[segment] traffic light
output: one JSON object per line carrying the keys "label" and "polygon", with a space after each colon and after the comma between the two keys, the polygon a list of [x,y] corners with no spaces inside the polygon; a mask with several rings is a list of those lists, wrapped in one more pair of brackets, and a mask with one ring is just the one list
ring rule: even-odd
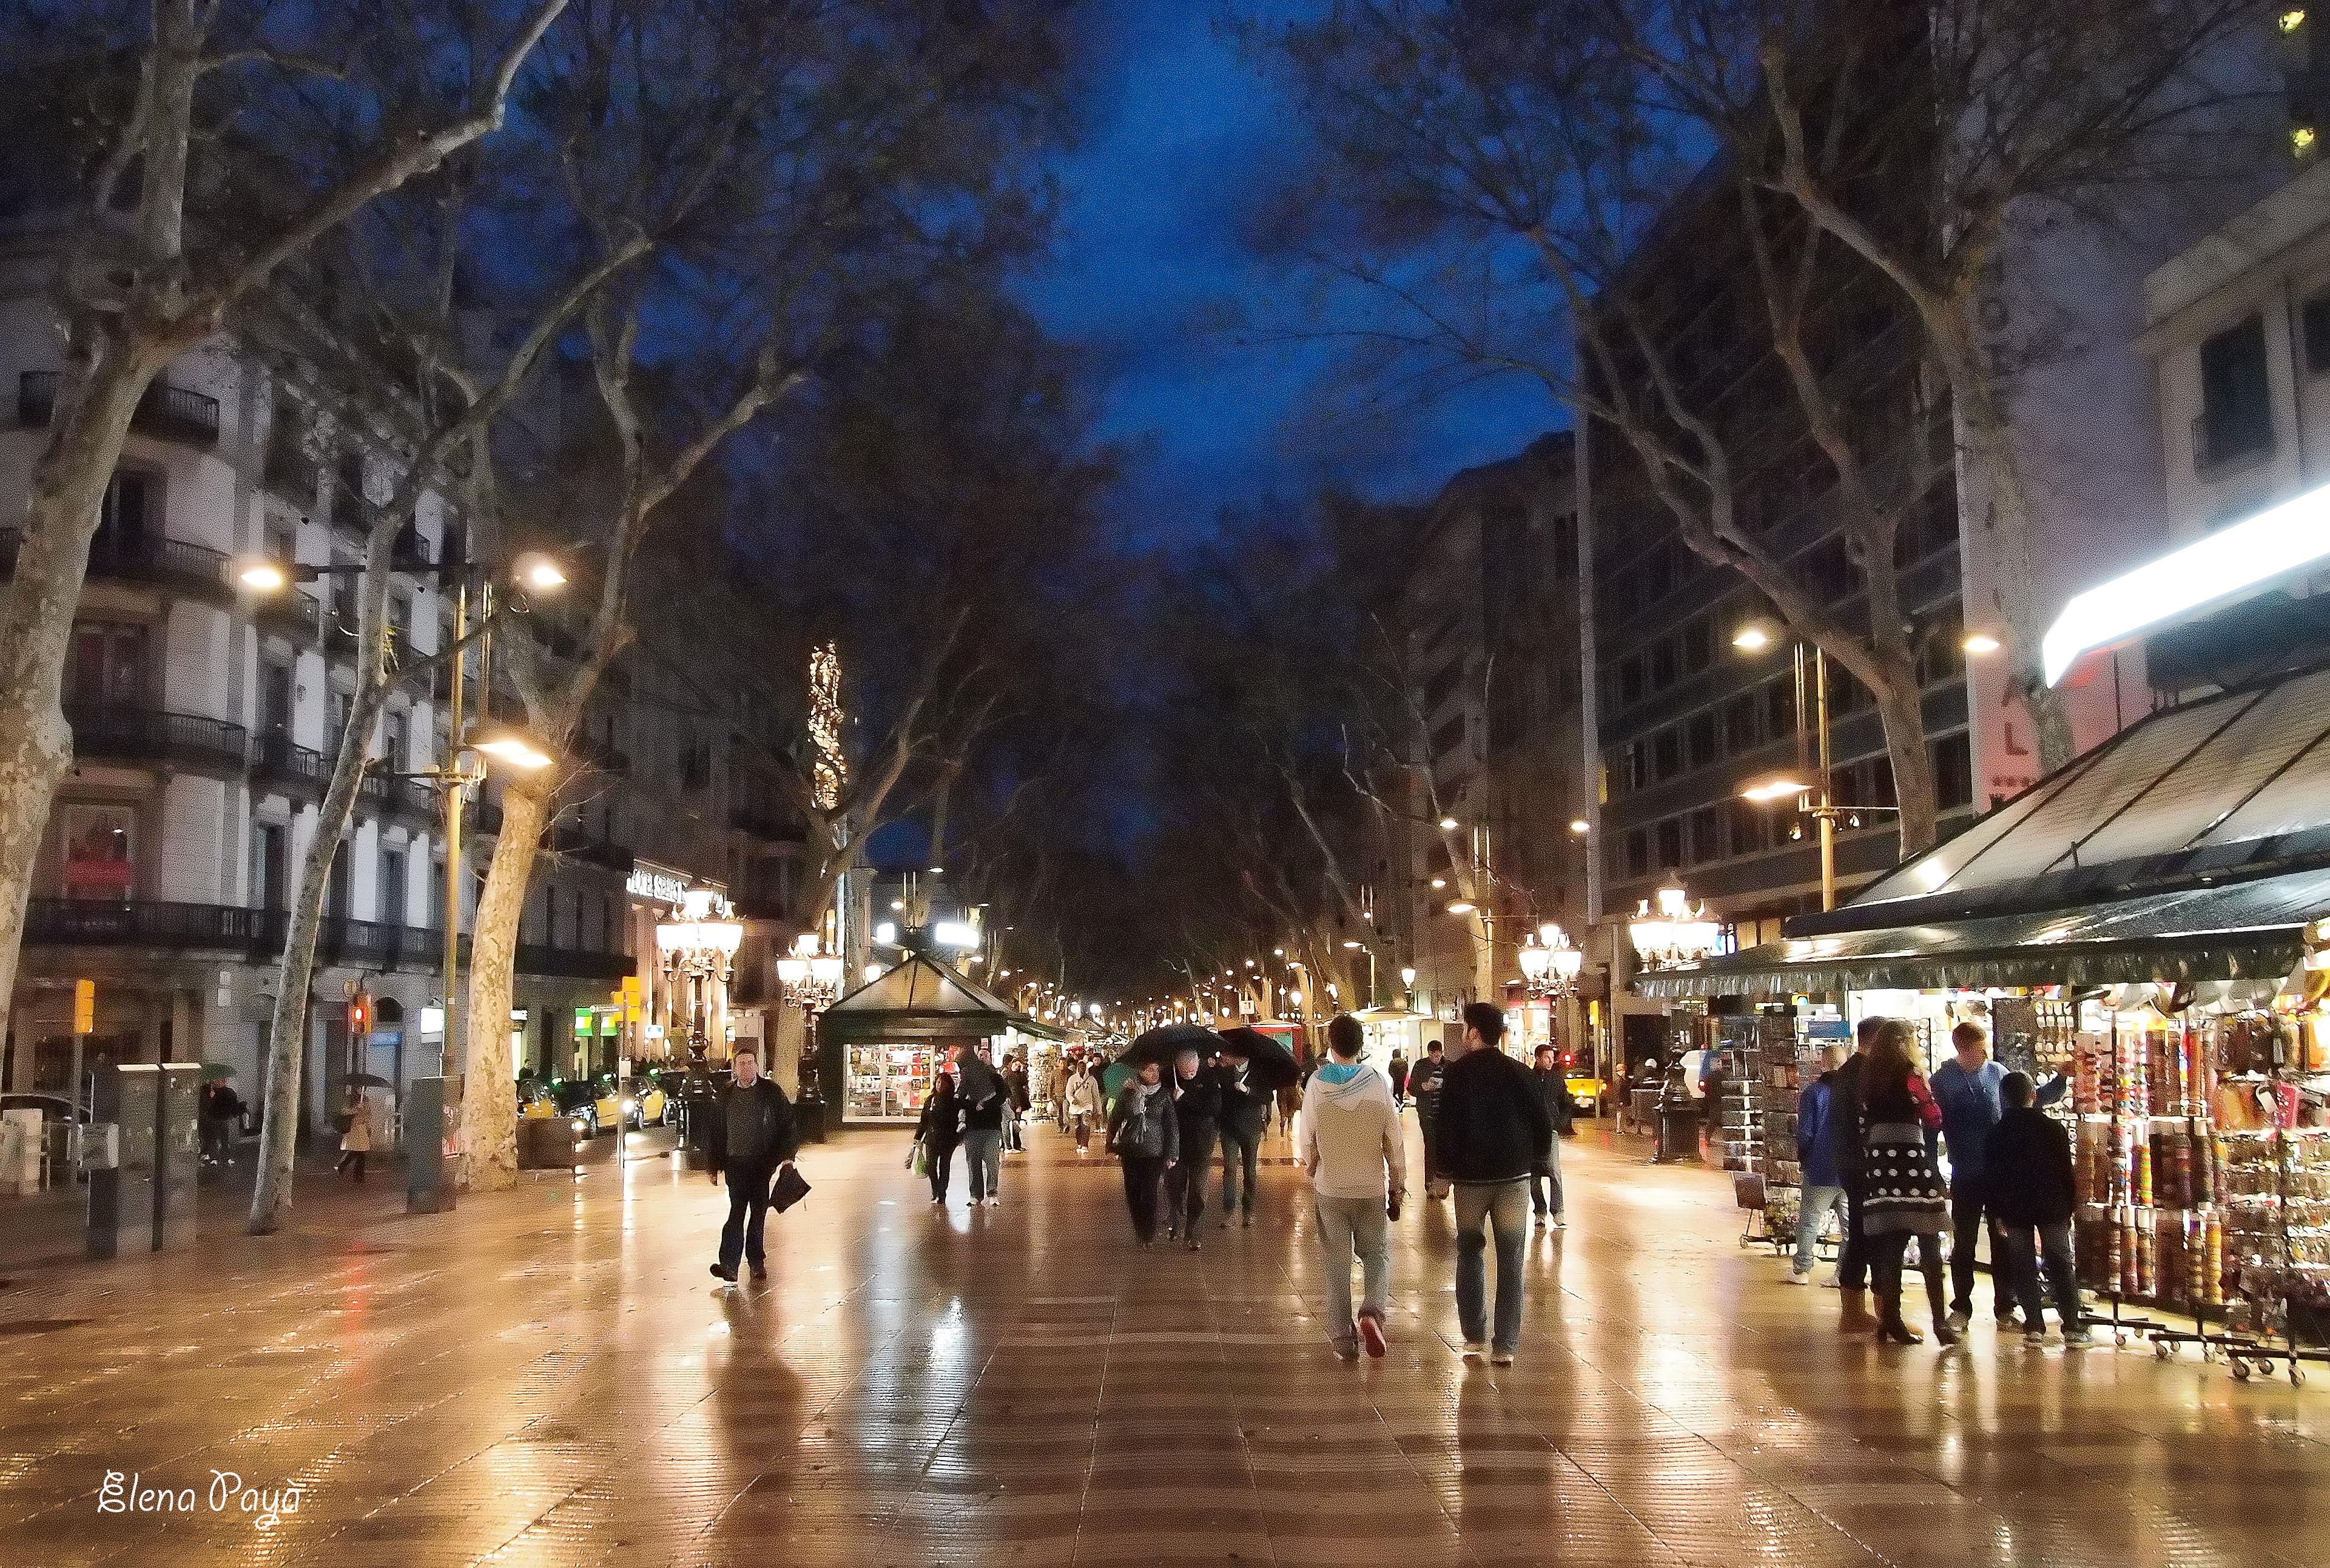
{"label": "traffic light", "polygon": [[361,1040],[368,1037],[370,1023],[373,1015],[373,1000],[367,992],[359,989],[349,997],[347,1005],[347,1023],[350,1038]]}

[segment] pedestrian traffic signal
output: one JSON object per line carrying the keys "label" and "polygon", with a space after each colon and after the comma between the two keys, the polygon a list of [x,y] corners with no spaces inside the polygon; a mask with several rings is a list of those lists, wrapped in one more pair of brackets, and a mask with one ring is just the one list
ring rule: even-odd
{"label": "pedestrian traffic signal", "polygon": [[352,1039],[362,1039],[367,1037],[373,1011],[372,999],[368,993],[359,990],[350,997],[347,1006],[348,1032]]}

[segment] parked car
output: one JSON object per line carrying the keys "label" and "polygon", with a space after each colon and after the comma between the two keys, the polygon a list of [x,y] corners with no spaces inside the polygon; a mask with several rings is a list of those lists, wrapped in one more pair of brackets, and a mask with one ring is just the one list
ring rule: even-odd
{"label": "parked car", "polygon": [[1567,1090],[1576,1114],[1590,1118],[1596,1115],[1605,1086],[1590,1063],[1581,1063],[1576,1061],[1573,1053],[1565,1052],[1563,1057]]}

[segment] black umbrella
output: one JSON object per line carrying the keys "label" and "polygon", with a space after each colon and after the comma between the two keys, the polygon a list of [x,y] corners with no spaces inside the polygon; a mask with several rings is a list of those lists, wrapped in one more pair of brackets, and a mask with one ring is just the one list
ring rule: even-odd
{"label": "black umbrella", "polygon": [[1195,1024],[1179,1023],[1148,1031],[1134,1040],[1117,1061],[1136,1065],[1152,1061],[1170,1072],[1177,1056],[1183,1051],[1195,1051],[1202,1062],[1209,1061],[1226,1046],[1223,1036]]}
{"label": "black umbrella", "polygon": [[1288,1048],[1274,1037],[1249,1026],[1240,1026],[1221,1032],[1222,1049],[1231,1056],[1244,1058],[1249,1064],[1249,1076],[1262,1087],[1274,1090],[1292,1087],[1301,1080],[1300,1067]]}
{"label": "black umbrella", "polygon": [[959,1075],[958,1091],[966,1105],[973,1107],[982,1106],[1005,1091],[1005,1085],[999,1071],[967,1048],[959,1053],[956,1064]]}
{"label": "black umbrella", "polygon": [[344,1085],[368,1088],[375,1087],[385,1088],[391,1086],[385,1078],[366,1072],[346,1074],[341,1081]]}

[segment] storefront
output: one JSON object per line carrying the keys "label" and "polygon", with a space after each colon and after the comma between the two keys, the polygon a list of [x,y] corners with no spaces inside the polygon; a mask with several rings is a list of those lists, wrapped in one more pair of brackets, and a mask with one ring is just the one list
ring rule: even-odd
{"label": "storefront", "polygon": [[985,1046],[997,1064],[1009,1053],[1030,1054],[1034,1043],[1058,1038],[928,954],[910,951],[898,965],[837,1001],[819,1019],[819,1076],[829,1102],[840,1105],[846,1124],[912,1124],[950,1050],[956,1045]]}
{"label": "storefront", "polygon": [[1765,1188],[1772,1229],[1793,1226],[1795,1099],[1823,1045],[1870,1015],[1908,1019],[1927,1070],[1947,1056],[1955,1023],[1982,1023],[2003,1065],[2068,1083],[2057,1106],[2076,1153],[2079,1271],[2110,1322],[2134,1329],[2165,1311],[2193,1314],[2199,1327],[2149,1327],[2166,1350],[2202,1333],[2255,1362],[2265,1337],[2295,1333],[2301,1345],[2330,1325],[2330,1030],[2321,1009],[2330,926],[2330,671],[2273,678],[2151,716],[1927,855],[1895,869],[1844,910],[1791,921],[1781,941],[1637,978],[1642,995],[1707,1005],[1706,1035],[1741,1091],[1725,1110],[1725,1162]]}

